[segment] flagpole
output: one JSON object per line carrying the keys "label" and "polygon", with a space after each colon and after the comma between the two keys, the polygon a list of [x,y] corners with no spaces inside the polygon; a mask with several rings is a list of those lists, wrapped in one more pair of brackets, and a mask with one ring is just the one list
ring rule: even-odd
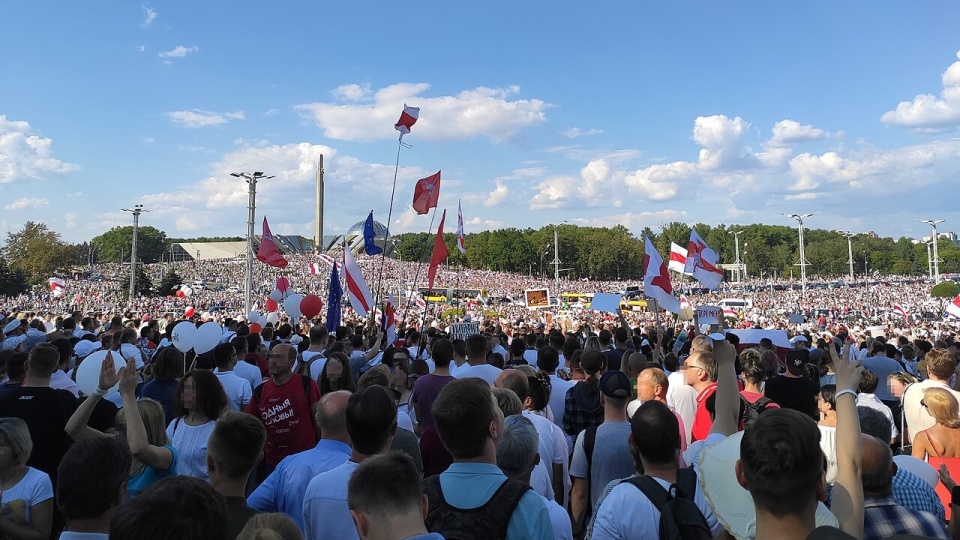
{"label": "flagpole", "polygon": [[[418,264],[413,283],[413,291],[418,292],[418,283],[419,277],[423,262],[422,256],[418,262]],[[435,218],[437,208],[436,206],[432,209],[434,210],[432,215],[431,220],[427,233],[429,238]],[[409,310],[409,297],[404,313],[404,321],[406,318],[407,313]]]}
{"label": "flagpole", "polygon": [[388,212],[388,217],[385,229],[384,242],[381,263],[377,283],[375,300],[374,305],[379,305],[382,286],[383,272],[388,249],[387,242],[389,238],[390,225],[392,217],[392,211],[394,203],[395,193],[398,174],[400,154],[403,146],[402,139],[403,134],[401,133],[398,143],[398,147],[390,201]]}

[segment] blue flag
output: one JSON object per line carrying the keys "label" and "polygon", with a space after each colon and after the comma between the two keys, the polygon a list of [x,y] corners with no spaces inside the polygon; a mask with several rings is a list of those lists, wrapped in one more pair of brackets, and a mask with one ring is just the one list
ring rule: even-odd
{"label": "blue flag", "polygon": [[364,227],[364,250],[367,255],[375,255],[380,254],[384,251],[382,248],[376,245],[375,241],[374,222],[372,210],[366,219]]}
{"label": "blue flag", "polygon": [[333,267],[330,278],[327,314],[325,323],[325,327],[330,334],[335,333],[341,322],[341,317],[342,311],[341,307],[343,292],[338,273],[337,264],[332,264]]}

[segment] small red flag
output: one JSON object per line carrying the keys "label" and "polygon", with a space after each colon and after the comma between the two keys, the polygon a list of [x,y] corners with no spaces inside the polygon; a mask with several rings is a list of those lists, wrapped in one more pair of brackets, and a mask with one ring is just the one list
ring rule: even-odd
{"label": "small red flag", "polygon": [[443,239],[443,229],[445,218],[445,211],[444,209],[435,241],[434,248],[429,265],[428,274],[428,287],[432,292],[437,270],[439,264],[446,260],[449,254],[447,247]]}
{"label": "small red flag", "polygon": [[418,214],[427,214],[431,208],[437,207],[440,191],[441,171],[439,171],[435,174],[422,179],[416,183],[413,201],[413,207]]}
{"label": "small red flag", "polygon": [[257,259],[266,264],[279,268],[284,268],[288,265],[288,261],[280,254],[268,225],[267,218],[264,216],[263,225],[263,230],[260,245],[257,254]]}
{"label": "small red flag", "polygon": [[403,110],[399,119],[395,125],[395,129],[400,132],[400,140],[402,140],[403,135],[409,133],[412,127],[418,119],[420,109],[416,107],[410,107],[405,104]]}

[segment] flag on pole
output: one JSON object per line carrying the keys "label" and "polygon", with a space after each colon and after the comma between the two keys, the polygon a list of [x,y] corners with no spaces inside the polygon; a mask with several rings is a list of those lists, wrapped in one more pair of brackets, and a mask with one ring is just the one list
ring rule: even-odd
{"label": "flag on pole", "polygon": [[350,297],[351,306],[362,317],[366,317],[373,305],[373,297],[369,288],[348,246],[344,251],[344,271],[346,278],[347,287]]}
{"label": "flag on pole", "polygon": [[708,289],[716,289],[719,285],[723,278],[723,272],[718,266],[719,258],[715,251],[708,247],[695,229],[691,229],[691,234],[687,249],[687,255],[684,272],[692,276]]}
{"label": "flag on pole", "polygon": [[660,306],[666,310],[675,313],[679,313],[680,305],[673,292],[666,265],[648,237],[644,236],[645,246],[645,252],[643,268],[644,272],[644,292],[646,296],[657,300]]}
{"label": "flag on pole", "polygon": [[390,293],[385,301],[383,313],[381,318],[382,324],[382,328],[386,337],[385,343],[390,347],[396,340],[396,321],[394,305],[394,298],[392,293]]}
{"label": "flag on pole", "polygon": [[317,254],[317,258],[322,261],[328,264],[333,265],[337,264],[335,259],[331,256],[327,254],[323,253],[318,255]]}
{"label": "flag on pole", "polygon": [[321,273],[320,265],[316,263],[309,263],[308,262],[307,267],[308,272],[312,275],[317,275]]}
{"label": "flag on pole", "polygon": [[428,271],[428,288],[432,291],[436,275],[437,269],[440,263],[447,259],[449,253],[447,248],[443,239],[443,228],[445,220],[445,211],[444,209],[436,237],[433,252],[430,261]]}
{"label": "flag on pole", "polygon": [[271,266],[283,269],[288,265],[288,261],[280,254],[268,225],[267,218],[263,218],[263,228],[260,245],[257,254],[257,259],[262,262]]}
{"label": "flag on pole", "polygon": [[681,294],[679,297],[679,307],[682,309],[692,309],[692,305],[688,298],[684,295]]}
{"label": "flag on pole", "polygon": [[421,179],[416,183],[412,205],[417,214],[427,214],[431,208],[437,207],[440,192],[441,170],[433,175]]}
{"label": "flag on pole", "polygon": [[892,310],[900,315],[906,320],[908,319],[908,315],[904,308],[899,305],[894,305]]}
{"label": "flag on pole", "polygon": [[951,304],[947,306],[947,313],[955,317],[960,318],[960,295],[956,296]]}
{"label": "flag on pole", "polygon": [[465,254],[466,250],[465,243],[465,238],[464,233],[462,211],[460,202],[458,199],[458,216],[457,239],[457,247],[461,254]]}
{"label": "flag on pole", "polygon": [[685,269],[687,257],[687,249],[684,248],[675,243],[671,242],[670,257],[668,265],[668,269],[679,273],[685,273]]}
{"label": "flag on pole", "polygon": [[395,125],[395,129],[400,132],[400,140],[402,141],[403,135],[410,133],[411,127],[415,124],[418,119],[420,109],[416,107],[410,107],[405,104],[403,110],[399,119]]}
{"label": "flag on pole", "polygon": [[58,297],[63,294],[65,288],[65,284],[64,280],[59,278],[54,277],[48,279],[49,287],[53,296]]}
{"label": "flag on pole", "polygon": [[327,310],[325,325],[326,330],[331,334],[335,333],[341,322],[342,308],[342,298],[343,292],[338,273],[337,265],[333,265],[330,277]]}
{"label": "flag on pole", "polygon": [[364,244],[364,250],[367,255],[375,255],[380,254],[383,252],[382,248],[376,245],[373,214],[371,210],[366,219],[363,232]]}

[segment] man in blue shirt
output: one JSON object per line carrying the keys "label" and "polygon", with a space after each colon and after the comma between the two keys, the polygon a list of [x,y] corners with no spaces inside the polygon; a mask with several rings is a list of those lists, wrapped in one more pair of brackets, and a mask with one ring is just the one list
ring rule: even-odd
{"label": "man in blue shirt", "polygon": [[[426,526],[432,532],[461,531],[467,527],[478,537],[504,537],[508,540],[515,539],[549,540],[554,536],[547,508],[535,492],[521,482],[507,478],[497,466],[496,453],[497,444],[504,430],[504,418],[488,385],[483,379],[468,377],[451,382],[444,387],[433,405],[434,419],[440,439],[455,461],[443,474],[425,480],[425,492],[430,500]],[[483,509],[478,512],[464,512],[475,509]]]}
{"label": "man in blue shirt", "polygon": [[336,391],[325,395],[321,400],[315,420],[318,428],[322,435],[316,447],[284,458],[260,486],[248,497],[247,505],[261,512],[282,512],[292,519],[303,529],[303,501],[305,492],[310,481],[316,476],[341,465],[350,457],[351,452],[349,435],[347,431],[345,414],[350,393],[346,391]]}

